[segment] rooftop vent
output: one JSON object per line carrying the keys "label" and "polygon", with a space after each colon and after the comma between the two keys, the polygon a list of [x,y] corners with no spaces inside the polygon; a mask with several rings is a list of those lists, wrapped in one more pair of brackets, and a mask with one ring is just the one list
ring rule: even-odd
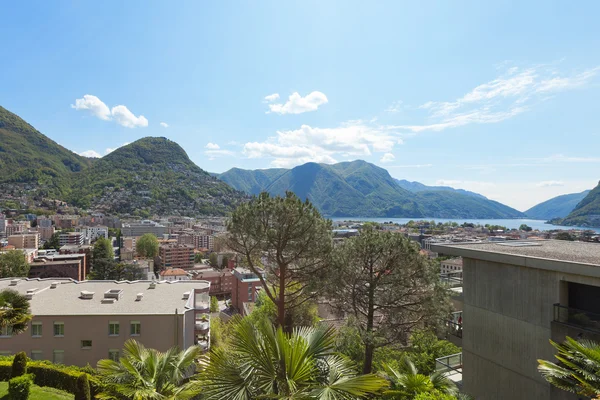
{"label": "rooftop vent", "polygon": [[25,298],[29,300],[32,300],[34,295],[34,292],[28,292],[25,294]]}
{"label": "rooftop vent", "polygon": [[123,292],[123,290],[121,289],[110,289],[104,293],[104,299],[112,299],[119,300]]}
{"label": "rooftop vent", "polygon": [[190,295],[190,291],[186,292],[184,292],[183,295],[183,299],[189,299]]}
{"label": "rooftop vent", "polygon": [[136,301],[141,301],[144,295],[144,293],[138,293],[136,296]]}
{"label": "rooftop vent", "polygon": [[152,281],[149,286],[149,289],[155,289],[156,285],[156,282]]}
{"label": "rooftop vent", "polygon": [[56,287],[61,283],[59,282],[52,282],[50,286],[51,290],[52,289],[58,288]]}
{"label": "rooftop vent", "polygon": [[83,299],[92,299],[95,292],[87,291],[81,291],[80,294],[80,298]]}
{"label": "rooftop vent", "polygon": [[20,280],[21,279],[14,279],[10,281],[10,286],[14,286],[17,285]]}
{"label": "rooftop vent", "polygon": [[101,300],[102,305],[103,304],[113,304],[118,300],[115,298],[105,298]]}
{"label": "rooftop vent", "polygon": [[32,288],[27,290],[27,294],[31,294],[35,293],[38,289],[36,288]]}

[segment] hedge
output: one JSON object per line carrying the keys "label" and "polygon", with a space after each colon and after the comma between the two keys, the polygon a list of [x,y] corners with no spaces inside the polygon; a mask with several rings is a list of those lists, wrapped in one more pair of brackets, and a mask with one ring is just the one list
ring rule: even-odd
{"label": "hedge", "polygon": [[[70,393],[75,394],[77,389],[77,380],[82,373],[87,374],[90,386],[90,392],[92,397],[102,391],[102,386],[98,378],[93,376],[94,370],[91,368],[81,368],[74,366],[66,366],[54,364],[48,361],[30,361],[27,364],[27,372],[35,375],[34,379],[34,383],[39,386],[46,386],[61,390]],[[0,381],[7,381],[11,379],[12,361],[8,361],[0,360]]]}
{"label": "hedge", "polygon": [[27,400],[29,397],[31,387],[33,379],[33,376],[30,374],[23,374],[25,375],[16,376],[9,380],[9,385],[8,392],[11,400]]}

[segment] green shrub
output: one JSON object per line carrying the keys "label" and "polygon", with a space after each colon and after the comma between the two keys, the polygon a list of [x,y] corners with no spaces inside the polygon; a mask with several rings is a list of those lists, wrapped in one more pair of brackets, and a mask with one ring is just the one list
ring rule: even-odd
{"label": "green shrub", "polygon": [[32,383],[32,374],[24,374],[10,379],[9,384],[8,392],[11,400],[26,400],[28,399]]}
{"label": "green shrub", "polygon": [[7,381],[11,379],[12,369],[12,360],[8,361],[1,360],[0,363],[0,381]]}
{"label": "green shrub", "polygon": [[88,380],[88,376],[86,373],[82,373],[77,379],[77,383],[76,390],[74,394],[74,400],[90,400],[90,385]]}
{"label": "green shrub", "polygon": [[27,373],[27,356],[25,352],[20,352],[15,355],[12,365],[11,378],[14,378],[23,375]]}

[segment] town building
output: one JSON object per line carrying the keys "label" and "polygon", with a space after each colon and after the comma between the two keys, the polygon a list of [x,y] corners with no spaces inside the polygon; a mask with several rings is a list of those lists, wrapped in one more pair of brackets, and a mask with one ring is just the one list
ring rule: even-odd
{"label": "town building", "polygon": [[39,236],[36,232],[35,234],[21,234],[8,236],[7,241],[8,239],[8,244],[13,246],[17,249],[39,249]]}
{"label": "town building", "polygon": [[447,259],[440,262],[440,270],[441,274],[457,273],[462,272],[462,268],[463,262],[462,258],[458,257],[458,258]]}
{"label": "town building", "polygon": [[[79,255],[84,257],[85,273],[86,275],[90,272],[92,259],[92,254],[93,246],[89,245],[65,245],[59,248],[59,255]],[[60,258],[56,258],[56,260],[60,260]]]}
{"label": "town building", "polygon": [[190,277],[186,271],[180,268],[169,268],[160,272],[160,280],[171,281],[173,281],[190,280]]}
{"label": "town building", "polygon": [[56,232],[54,226],[50,225],[51,226],[38,226],[38,231],[40,235],[40,239],[44,241],[46,241],[50,240],[55,233]]}
{"label": "town building", "polygon": [[600,341],[600,329],[597,323],[600,313],[600,244],[551,240],[530,241],[509,241],[477,243],[432,244],[432,250],[445,255],[459,256],[463,258],[462,285],[458,299],[462,299],[461,320],[462,354],[457,364],[445,363],[453,369],[462,368],[463,391],[481,400],[578,399],[548,384],[537,369],[539,359],[554,360],[555,349],[549,344],[549,338],[560,343],[566,336]]}
{"label": "town building", "polygon": [[93,242],[99,238],[103,238],[108,239],[109,235],[108,227],[103,226],[86,226],[82,227],[76,228],[76,232],[81,232],[85,241],[89,243]]}
{"label": "town building", "polygon": [[85,265],[82,259],[77,257],[70,257],[66,259],[59,260],[49,257],[50,261],[46,258],[38,258],[32,263],[30,263],[29,278],[70,278],[76,280],[85,280],[86,276]]}
{"label": "town building", "polygon": [[196,272],[193,279],[209,281],[211,283],[210,290],[210,295],[215,296],[231,296],[234,288],[236,279],[233,274],[231,269],[216,270],[211,268]]}
{"label": "town building", "polygon": [[80,282],[65,278],[38,279],[0,278],[0,290],[13,289],[29,297],[33,318],[26,332],[14,336],[9,328],[4,328],[0,337],[0,356],[23,351],[33,360],[45,360],[68,365],[95,365],[101,359],[119,360],[125,340],[135,339],[147,347],[163,351],[175,346],[184,349],[196,344],[207,350],[210,342],[209,299],[209,283],[202,281],[157,282],[153,281],[120,282],[112,281],[88,281]]}
{"label": "town building", "polygon": [[41,217],[37,219],[37,224],[38,228],[45,228],[52,227],[52,220],[46,217]]}
{"label": "town building", "polygon": [[231,297],[232,306],[243,315],[245,315],[247,309],[246,305],[249,303],[253,303],[257,300],[256,295],[258,289],[262,287],[259,276],[254,273],[250,270],[242,267],[238,267],[233,270],[234,279]]}
{"label": "town building", "polygon": [[181,245],[174,243],[168,243],[159,245],[159,255],[158,260],[160,269],[179,268],[191,268],[194,264],[194,247],[190,245]]}
{"label": "town building", "polygon": [[139,237],[147,233],[151,233],[158,237],[162,237],[163,235],[167,233],[167,227],[163,225],[157,223],[153,221],[145,220],[139,223],[123,223],[121,228],[123,236],[128,236]]}
{"label": "town building", "polygon": [[84,236],[82,232],[69,232],[67,233],[61,233],[59,236],[59,244],[60,246],[71,245],[75,245],[75,246],[84,244]]}
{"label": "town building", "polygon": [[58,214],[53,216],[55,226],[59,228],[60,229],[69,229],[74,228],[78,225],[79,221],[79,216],[75,215],[68,215]]}

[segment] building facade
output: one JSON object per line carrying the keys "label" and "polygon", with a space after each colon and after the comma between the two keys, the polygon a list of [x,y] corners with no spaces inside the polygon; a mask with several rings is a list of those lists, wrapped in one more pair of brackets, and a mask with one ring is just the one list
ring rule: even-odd
{"label": "building facade", "polygon": [[134,282],[96,281],[77,282],[69,279],[10,279],[0,279],[0,290],[11,288],[29,297],[33,316],[28,330],[21,334],[13,336],[9,329],[5,329],[0,337],[0,354],[4,355],[24,351],[31,358],[37,360],[47,360],[68,365],[95,365],[99,360],[108,358],[118,360],[126,340],[134,339],[149,347],[163,352],[174,346],[184,349],[196,344],[207,350],[209,346],[209,283],[201,281],[169,282],[138,281]]}
{"label": "building facade", "polygon": [[121,228],[123,236],[128,236],[139,237],[147,233],[151,233],[160,238],[165,234],[168,233],[167,227],[152,221],[143,221],[139,223],[123,223]]}
{"label": "building facade", "polygon": [[71,245],[83,245],[84,243],[84,236],[82,232],[70,232],[66,233],[61,233],[59,236],[59,242],[60,246]]}
{"label": "building facade", "polygon": [[39,249],[39,235],[36,233],[33,234],[26,234],[12,235],[8,237],[8,244],[13,246],[17,249]]}
{"label": "building facade", "polygon": [[159,269],[180,268],[192,268],[194,265],[194,247],[190,245],[181,245],[174,243],[170,243],[166,244],[159,245]]}
{"label": "building facade", "polygon": [[600,340],[600,330],[593,321],[598,321],[600,313],[600,244],[551,240],[511,241],[487,243],[432,245],[432,250],[445,255],[463,256],[461,328],[462,338],[462,382],[464,391],[479,400],[513,399],[517,400],[546,399],[557,400],[577,398],[548,384],[537,370],[538,359],[554,360],[554,349],[549,343],[549,339],[560,342],[567,336]]}

